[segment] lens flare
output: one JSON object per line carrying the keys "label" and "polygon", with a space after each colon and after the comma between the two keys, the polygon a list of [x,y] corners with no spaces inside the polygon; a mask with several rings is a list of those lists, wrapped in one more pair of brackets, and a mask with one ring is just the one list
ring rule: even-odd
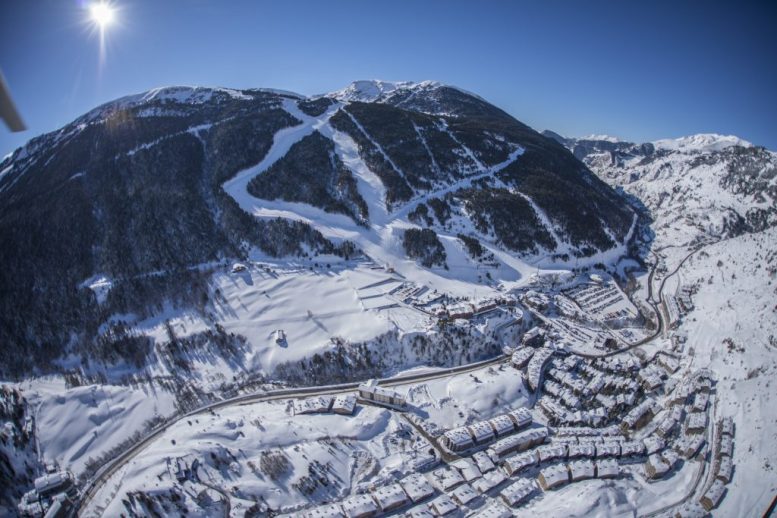
{"label": "lens flare", "polygon": [[91,4],[89,8],[91,18],[93,22],[99,26],[101,30],[111,24],[114,20],[114,10],[106,3],[100,2]]}

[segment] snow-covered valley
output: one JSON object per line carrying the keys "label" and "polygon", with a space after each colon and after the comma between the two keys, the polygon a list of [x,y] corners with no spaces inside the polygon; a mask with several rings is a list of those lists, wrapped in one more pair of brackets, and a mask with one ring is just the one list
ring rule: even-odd
{"label": "snow-covered valley", "polygon": [[[8,499],[33,517],[55,504],[54,489],[36,490],[18,474],[68,472],[74,486],[64,501],[82,516],[212,515],[247,516],[433,516],[508,515],[589,516],[761,516],[777,490],[777,420],[768,409],[777,396],[777,271],[774,154],[739,140],[700,136],[654,143],[655,155],[597,137],[565,143],[587,165],[600,178],[633,198],[618,219],[597,218],[602,241],[576,239],[573,225],[515,178],[535,143],[493,134],[493,157],[455,125],[444,95],[471,95],[436,83],[357,82],[344,90],[316,98],[262,91],[279,122],[261,155],[216,185],[231,201],[210,202],[217,221],[235,217],[226,209],[232,201],[254,222],[294,221],[331,244],[302,240],[297,254],[274,254],[241,236],[242,256],[223,253],[185,268],[185,275],[202,276],[205,296],[195,304],[167,298],[147,311],[101,314],[97,334],[115,355],[101,359],[79,349],[76,332],[50,371],[34,372],[4,384],[24,395],[23,412],[6,410],[2,449],[20,486]],[[326,185],[327,204],[257,196],[256,179],[281,167],[314,135],[320,135],[337,180]],[[398,154],[358,121],[371,122],[360,103],[407,107],[416,144],[436,177],[418,185]],[[519,251],[504,228],[525,223],[489,215],[485,226],[478,221],[479,190],[495,196],[489,204],[524,209],[546,236]],[[189,109],[221,94],[240,104],[259,94],[227,90],[213,92],[165,89],[122,101],[122,109],[151,110],[142,103],[163,102]],[[76,284],[104,309],[125,282],[166,283],[165,269],[119,276],[94,272]],[[10,190],[32,165],[17,156],[0,188]],[[214,121],[181,130],[207,150]],[[140,157],[178,137],[164,137],[133,146]],[[404,178],[411,187],[406,199],[392,198],[400,190],[386,178]],[[435,253],[413,256],[412,231]],[[137,363],[122,348],[136,345],[142,353]],[[452,146],[447,156],[439,152],[440,141]],[[98,124],[99,111],[80,124]],[[24,447],[8,446],[24,433]]]}

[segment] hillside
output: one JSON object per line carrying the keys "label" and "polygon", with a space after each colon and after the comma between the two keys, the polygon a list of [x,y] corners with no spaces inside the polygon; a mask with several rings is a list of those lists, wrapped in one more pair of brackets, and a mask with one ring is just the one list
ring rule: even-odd
{"label": "hillside", "polygon": [[695,135],[678,139],[665,139],[650,143],[637,144],[610,139],[567,139],[551,132],[545,134],[562,143],[600,177],[614,187],[621,188],[644,204],[654,219],[652,227],[660,246],[688,245],[701,240],[716,240],[764,230],[777,225],[777,154],[736,137],[711,134]]}
{"label": "hillside", "polygon": [[[450,268],[446,261],[407,261],[415,252],[402,250],[402,236],[407,228],[428,227],[441,238],[449,260],[473,272],[480,263],[465,253],[460,234],[506,256],[495,264],[606,262],[623,254],[636,220],[619,196],[555,141],[544,137],[477,96],[437,83],[356,82],[342,91],[309,99],[284,91],[169,87],[123,98],[95,109],[57,131],[38,137],[0,162],[0,263],[0,341],[13,345],[3,350],[0,363],[6,376],[63,368],[54,361],[67,356],[87,370],[102,363],[145,365],[155,349],[135,323],[174,311],[191,311],[206,318],[208,332],[218,334],[219,293],[214,290],[212,274],[226,264],[254,257],[304,259],[326,256],[353,259],[361,252],[385,265],[407,262],[407,274],[414,278],[474,276],[470,273],[436,273],[426,268]],[[495,272],[494,279],[513,280],[522,276],[514,267]],[[435,217],[415,218],[428,204]]]}

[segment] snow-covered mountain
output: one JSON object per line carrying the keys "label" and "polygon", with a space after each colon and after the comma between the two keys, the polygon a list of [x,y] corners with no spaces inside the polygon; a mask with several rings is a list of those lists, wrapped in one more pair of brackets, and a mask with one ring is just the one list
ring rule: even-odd
{"label": "snow-covered mountain", "polygon": [[[289,514],[381,490],[433,461],[441,432],[491,419],[493,432],[499,415],[523,405],[531,409],[534,430],[548,427],[552,448],[577,441],[567,423],[587,442],[600,433],[656,446],[657,433],[671,473],[655,481],[642,455],[617,463],[617,478],[587,481],[533,494],[521,509],[532,515],[625,515],[696,511],[713,473],[722,417],[735,424],[734,473],[720,515],[760,515],[774,486],[775,420],[773,414],[775,358],[775,154],[734,137],[702,135],[635,145],[603,134],[570,140],[548,131],[543,136],[474,94],[435,82],[358,81],[337,92],[309,97],[281,90],[170,87],[126,97],[98,107],[60,130],[33,140],[0,162],[0,402],[0,512],[34,511],[37,492],[21,496],[44,471],[69,470],[79,481],[82,515]],[[380,378],[400,386],[410,405],[401,413],[362,403],[354,415],[307,413],[334,404],[332,384]],[[689,433],[682,407],[706,420],[704,453],[678,457]],[[495,510],[498,493],[481,483],[471,511]],[[713,393],[676,398],[693,378]],[[536,457],[530,472],[511,474],[510,488],[537,477]],[[522,369],[510,365],[504,351],[533,356]],[[504,475],[481,450],[486,480]],[[650,407],[647,425],[622,420]],[[310,386],[310,399],[297,399],[286,388]],[[561,385],[589,394],[579,398]]]}
{"label": "snow-covered mountain", "polygon": [[[400,83],[361,80],[336,93],[308,98],[281,90],[169,87],[125,97],[98,107],[58,131],[36,138],[0,163],[0,237],[4,245],[0,254],[0,342],[17,344],[14,353],[3,348],[1,367],[9,374],[50,367],[61,354],[81,355],[88,350],[90,358],[111,362],[123,359],[142,365],[151,345],[130,328],[105,332],[114,315],[154,316],[167,304],[208,313],[214,301],[207,272],[218,262],[244,260],[253,252],[273,257],[314,257],[322,254],[350,259],[361,252],[386,264],[411,264],[445,273],[460,260],[471,272],[495,252],[509,261],[593,264],[622,256],[637,218],[617,194],[553,139],[548,139],[475,95],[436,82]],[[513,279],[516,271],[505,267],[492,279]],[[494,251],[458,258],[465,249]]]}
{"label": "snow-covered mountain", "polygon": [[594,172],[614,187],[623,189],[644,204],[654,219],[653,229],[659,241],[657,245],[683,245],[703,239],[717,239],[734,236],[747,232],[758,232],[777,224],[777,154],[736,137],[711,134],[702,134],[641,144],[620,141],[615,139],[598,140],[588,137],[581,139],[565,138],[547,131],[546,136],[555,138],[566,146]]}

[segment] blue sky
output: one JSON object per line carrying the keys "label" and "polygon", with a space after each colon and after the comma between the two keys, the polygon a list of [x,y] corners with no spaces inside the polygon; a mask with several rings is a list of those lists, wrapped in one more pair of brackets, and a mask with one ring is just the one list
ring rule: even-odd
{"label": "blue sky", "polygon": [[777,150],[777,37],[777,2],[721,2],[688,0],[679,2],[567,1],[444,1],[402,0],[376,2],[361,0],[268,2],[216,0],[113,0],[119,20],[108,29],[106,61],[100,66],[98,38],[89,23],[84,0],[3,0],[0,4],[0,65],[29,130],[15,135],[0,126],[0,156],[38,135],[58,128],[102,102],[159,86],[177,84],[242,87],[278,87],[310,95],[338,89],[357,79],[419,80],[434,79],[474,91],[536,129],[552,129],[567,136],[604,132],[637,142],[709,131],[735,135]]}

